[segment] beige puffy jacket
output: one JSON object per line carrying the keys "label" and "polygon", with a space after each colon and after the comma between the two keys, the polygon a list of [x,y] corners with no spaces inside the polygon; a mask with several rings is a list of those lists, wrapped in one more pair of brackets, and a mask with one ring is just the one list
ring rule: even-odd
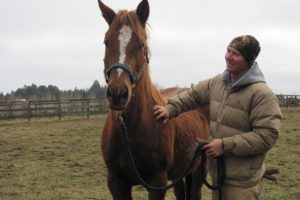
{"label": "beige puffy jacket", "polygon": [[[224,147],[225,156],[226,176],[225,183],[234,185],[247,187],[252,186],[262,179],[264,172],[264,160],[266,152],[273,146],[278,138],[282,115],[279,107],[277,98],[272,91],[266,84],[262,73],[256,62],[238,81],[231,85],[230,80],[230,74],[226,71],[222,74],[210,79],[200,82],[196,85],[192,85],[190,89],[168,100],[168,105],[170,114],[170,118],[175,117],[181,113],[195,108],[209,104],[210,112],[210,138],[222,138]],[[209,159],[209,169],[214,180],[216,175],[216,161],[213,159]]]}

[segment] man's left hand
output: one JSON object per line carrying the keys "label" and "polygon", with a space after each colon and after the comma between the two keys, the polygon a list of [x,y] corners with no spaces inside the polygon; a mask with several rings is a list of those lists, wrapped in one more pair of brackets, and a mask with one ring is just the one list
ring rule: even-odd
{"label": "man's left hand", "polygon": [[204,149],[207,156],[212,157],[217,157],[223,155],[224,153],[222,142],[222,139],[214,139],[213,141],[208,144],[203,146],[203,150]]}

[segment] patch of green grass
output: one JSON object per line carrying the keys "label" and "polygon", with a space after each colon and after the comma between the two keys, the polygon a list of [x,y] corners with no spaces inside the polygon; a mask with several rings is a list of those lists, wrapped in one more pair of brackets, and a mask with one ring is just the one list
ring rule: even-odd
{"label": "patch of green grass", "polygon": [[300,198],[300,191],[299,187],[300,183],[300,167],[299,169],[300,161],[300,134],[299,130],[300,126],[300,108],[282,108],[282,111],[284,119],[282,122],[282,130],[278,140],[274,147],[268,152],[266,160],[266,165],[274,167],[279,169],[280,173],[274,176],[278,177],[276,182],[264,181],[264,199],[284,200],[287,199],[292,200],[296,200]]}
{"label": "patch of green grass", "polygon": [[[0,121],[0,200],[22,200],[26,199],[35,200],[83,200],[81,199],[107,200],[112,199],[109,191],[106,185],[106,168],[103,161],[100,146],[100,140],[105,116],[94,116],[89,119],[82,117],[65,117],[60,121],[56,118],[49,118],[33,119],[28,123],[26,119],[22,120],[14,120]],[[264,180],[264,200],[283,200],[287,199],[292,200],[296,200],[300,199],[300,192],[299,188],[300,182],[300,136],[299,132],[300,128],[300,108],[282,108],[284,117],[282,131],[278,141],[273,149],[268,152],[266,160],[266,165],[280,169],[280,173],[276,175],[277,182]],[[147,200],[147,193],[143,187],[139,186],[133,188],[133,193],[134,199],[141,200]],[[204,187],[203,190],[204,200],[210,199],[210,191]],[[167,194],[166,200],[170,200],[175,199],[171,189]]]}

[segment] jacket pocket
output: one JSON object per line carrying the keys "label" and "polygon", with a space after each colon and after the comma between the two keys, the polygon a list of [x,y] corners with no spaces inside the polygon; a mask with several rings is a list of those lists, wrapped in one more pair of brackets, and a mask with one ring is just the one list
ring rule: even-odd
{"label": "jacket pocket", "polygon": [[261,173],[265,156],[264,154],[260,154],[260,155],[244,157],[233,156],[225,157],[226,177],[226,179],[230,180],[241,181],[247,181],[251,180],[253,181],[259,178],[259,176]]}
{"label": "jacket pocket", "polygon": [[231,180],[241,181],[245,181],[249,180],[251,173],[251,163],[253,158],[248,157],[244,157],[228,156],[230,157],[225,157],[226,176],[226,179]]}
{"label": "jacket pocket", "polygon": [[[226,174],[225,182],[235,185],[242,186],[247,186],[254,185],[259,180],[260,180],[264,170],[263,167],[264,155],[260,155],[256,156],[241,157],[235,156],[226,156],[224,157]],[[215,182],[216,184],[217,176],[217,163],[215,159],[208,158],[208,167],[214,183]]]}
{"label": "jacket pocket", "polygon": [[255,156],[252,161],[251,163],[250,170],[250,175],[254,177],[257,176],[258,171],[260,171],[262,169],[264,160],[265,158],[265,154],[262,154]]}

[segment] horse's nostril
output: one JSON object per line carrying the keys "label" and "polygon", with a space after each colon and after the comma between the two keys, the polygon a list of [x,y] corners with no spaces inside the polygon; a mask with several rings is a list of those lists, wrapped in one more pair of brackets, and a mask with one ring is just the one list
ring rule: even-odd
{"label": "horse's nostril", "polygon": [[106,94],[107,98],[110,98],[121,99],[119,100],[127,98],[128,96],[128,89],[125,87],[121,89],[114,89],[110,87],[108,87]]}
{"label": "horse's nostril", "polygon": [[126,87],[122,89],[120,95],[120,96],[124,97],[128,97],[128,89]]}
{"label": "horse's nostril", "polygon": [[106,94],[106,95],[108,98],[112,97],[112,91],[111,87],[108,87]]}

